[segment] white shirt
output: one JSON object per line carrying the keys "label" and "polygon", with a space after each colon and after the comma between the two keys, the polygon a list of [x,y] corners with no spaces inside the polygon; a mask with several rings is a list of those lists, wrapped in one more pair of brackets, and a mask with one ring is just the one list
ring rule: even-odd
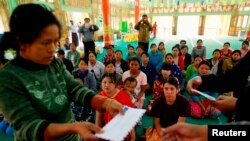
{"label": "white shirt", "polygon": [[[140,70],[140,74],[136,77],[137,83],[137,84],[135,92],[137,95],[141,90],[141,85],[147,85],[147,78],[146,74],[141,71]],[[127,71],[122,74],[122,81],[124,82],[125,79],[129,77],[131,77],[130,70]],[[142,98],[145,99],[145,95],[144,93]]]}
{"label": "white shirt", "polygon": [[94,70],[94,74],[99,81],[105,72],[105,66],[103,65],[104,64],[99,61],[96,61],[96,63],[93,67],[90,63],[89,61],[88,64],[88,69],[92,74]]}
{"label": "white shirt", "polygon": [[70,25],[69,27],[69,31],[73,33],[77,33],[78,31],[78,25]]}
{"label": "white shirt", "polygon": [[115,64],[116,69],[116,73],[117,73],[121,75],[123,74],[123,71],[121,67],[121,64]]}

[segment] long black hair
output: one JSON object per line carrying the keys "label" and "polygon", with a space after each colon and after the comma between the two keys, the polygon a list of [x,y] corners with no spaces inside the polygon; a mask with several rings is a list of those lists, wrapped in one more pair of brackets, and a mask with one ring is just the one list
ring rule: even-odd
{"label": "long black hair", "polygon": [[[162,70],[171,71],[171,75],[170,73],[169,77],[173,77],[172,70],[172,65],[168,63],[163,63],[161,69]],[[161,82],[164,82],[164,79],[162,73],[158,74],[157,78],[158,77],[157,79]]]}
{"label": "long black hair", "polygon": [[17,51],[17,55],[19,52],[19,43],[30,44],[34,42],[40,35],[43,29],[48,26],[54,24],[58,26],[59,30],[59,38],[61,34],[61,26],[58,20],[57,19],[49,9],[42,5],[36,4],[23,4],[15,8],[10,18],[9,26],[10,28],[10,32],[5,32],[0,42],[0,53],[1,59],[4,55],[4,51],[9,49],[11,48]]}
{"label": "long black hair", "polygon": [[107,77],[110,78],[111,82],[116,85],[117,85],[117,79],[115,74],[111,73],[106,73],[101,77],[101,81],[105,78]]}
{"label": "long black hair", "polygon": [[179,82],[177,78],[175,77],[170,77],[165,80],[164,81],[163,85],[164,84],[165,86],[165,83],[168,83],[175,86],[177,90],[179,87]]}

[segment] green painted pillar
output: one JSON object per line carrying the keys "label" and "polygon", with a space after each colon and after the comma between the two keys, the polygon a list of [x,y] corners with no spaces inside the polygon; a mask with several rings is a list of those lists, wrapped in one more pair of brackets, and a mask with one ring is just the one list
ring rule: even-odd
{"label": "green painted pillar", "polygon": [[128,25],[127,21],[122,21],[121,26],[121,31],[126,33],[127,31],[128,33]]}
{"label": "green painted pillar", "polygon": [[10,0],[9,3],[9,7],[11,14],[12,12],[15,8],[16,8],[18,4],[17,5],[17,0]]}

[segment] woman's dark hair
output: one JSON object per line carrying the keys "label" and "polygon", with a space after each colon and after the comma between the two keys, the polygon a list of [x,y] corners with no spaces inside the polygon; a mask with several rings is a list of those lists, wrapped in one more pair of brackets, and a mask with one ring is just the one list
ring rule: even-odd
{"label": "woman's dark hair", "polygon": [[249,46],[249,42],[246,40],[242,42],[242,45],[245,44]]}
{"label": "woman's dark hair", "polygon": [[151,48],[154,46],[158,47],[157,46],[155,43],[153,43],[150,45],[150,49]]}
{"label": "woman's dark hair", "polygon": [[166,56],[171,56],[173,59],[173,54],[171,53],[167,53],[165,56],[166,59],[168,57]]}
{"label": "woman's dark hair", "polygon": [[149,54],[146,52],[142,52],[141,56],[143,55],[147,55],[145,56],[149,57]]}
{"label": "woman's dark hair", "polygon": [[131,82],[136,82],[137,85],[137,80],[133,77],[128,77],[124,80],[124,84],[127,82],[133,83]]}
{"label": "woman's dark hair", "polygon": [[130,59],[129,63],[131,63],[133,61],[139,62],[137,63],[140,64],[140,60],[136,57],[134,57]]}
{"label": "woman's dark hair", "polygon": [[84,18],[84,22],[85,20],[89,20],[90,22],[90,18]]}
{"label": "woman's dark hair", "polygon": [[188,51],[188,46],[187,45],[183,45],[182,47],[181,45],[181,50],[185,48],[187,48]]}
{"label": "woman's dark hair", "polygon": [[122,51],[120,50],[116,50],[115,53],[120,52],[122,55]]}
{"label": "woman's dark hair", "polygon": [[143,46],[142,45],[138,45],[136,48],[136,51],[139,47],[140,48],[143,50]]}
{"label": "woman's dark hair", "polygon": [[239,50],[234,50],[232,53],[232,55],[236,53],[239,53],[240,57],[241,55],[241,51]]}
{"label": "woman's dark hair", "polygon": [[214,52],[219,52],[220,54],[220,50],[219,49],[215,49],[212,54],[216,53]]}
{"label": "woman's dark hair", "polygon": [[196,58],[201,58],[203,61],[203,58],[199,55],[195,55],[194,57],[194,61]]}
{"label": "woman's dark hair", "polygon": [[89,65],[88,64],[88,59],[84,58],[80,58],[79,63],[78,63],[79,65],[82,60],[85,64]]}
{"label": "woman's dark hair", "polygon": [[127,49],[132,48],[134,51],[134,46],[133,46],[129,44],[127,45]]}
{"label": "woman's dark hair", "polygon": [[40,35],[43,29],[50,25],[54,24],[58,26],[59,30],[59,37],[60,39],[61,31],[61,26],[58,20],[57,19],[50,10],[49,10],[44,6],[37,4],[22,4],[24,5],[20,5],[16,8],[14,10],[10,18],[10,24],[9,22],[10,32],[9,32],[4,33],[4,34],[0,44],[1,44],[1,50],[6,50],[10,48],[12,48],[18,52],[19,51],[19,47],[18,43],[22,43],[29,44],[33,43]]}
{"label": "woman's dark hair", "polygon": [[199,67],[204,64],[205,66],[206,64],[209,68],[210,70],[212,67],[211,63],[205,60],[204,60],[200,62],[198,67]]}
{"label": "woman's dark hair", "polygon": [[175,44],[172,48],[172,51],[175,47],[176,48],[180,51],[180,45],[179,44]]}
{"label": "woman's dark hair", "polygon": [[202,39],[198,39],[197,42],[198,44],[198,42],[202,42],[203,43]]}
{"label": "woman's dark hair", "polygon": [[228,44],[230,47],[230,43],[229,42],[225,42],[224,45]]}
{"label": "woman's dark hair", "polygon": [[181,55],[180,45],[178,44],[177,44],[173,46],[172,49],[172,50],[176,48],[179,52],[180,53],[177,55]]}
{"label": "woman's dark hair", "polygon": [[70,43],[69,46],[70,48],[73,44],[76,48],[77,47],[75,43]]}
{"label": "woman's dark hair", "polygon": [[183,42],[186,44],[186,40],[182,40],[181,39],[180,44]]}
{"label": "woman's dark hair", "polygon": [[[168,63],[163,63],[161,69],[162,70],[171,71],[171,75],[170,73],[169,77],[173,77],[172,72],[172,65]],[[164,79],[162,73],[161,73],[157,75],[158,79],[157,77],[158,81],[163,82],[164,82]]]}
{"label": "woman's dark hair", "polygon": [[172,65],[168,63],[163,63],[161,69],[162,70],[168,70],[172,71]]}
{"label": "woman's dark hair", "polygon": [[112,73],[106,73],[101,77],[101,81],[106,77],[110,78],[111,82],[115,84],[117,84],[116,74]]}
{"label": "woman's dark hair", "polygon": [[106,67],[110,64],[112,64],[115,68],[115,62],[113,61],[108,61],[104,63],[105,67]]}
{"label": "woman's dark hair", "polygon": [[164,46],[164,42],[161,42],[157,45],[160,46],[162,43]]}
{"label": "woman's dark hair", "polygon": [[177,78],[175,77],[169,77],[165,80],[164,81],[163,85],[165,85],[165,83],[168,83],[175,86],[177,88],[179,88],[179,82]]}
{"label": "woman's dark hair", "polygon": [[91,52],[90,50],[89,55],[92,54],[96,57],[95,58],[97,57],[96,53],[92,51]]}

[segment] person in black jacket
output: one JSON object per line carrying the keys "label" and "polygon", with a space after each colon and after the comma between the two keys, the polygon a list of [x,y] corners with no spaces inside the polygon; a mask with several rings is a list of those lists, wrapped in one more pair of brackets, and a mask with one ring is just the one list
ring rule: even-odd
{"label": "person in black jacket", "polygon": [[218,75],[222,74],[222,70],[223,60],[220,60],[220,51],[219,49],[215,49],[213,52],[213,57],[207,60],[211,65],[211,69],[210,73],[217,75]]}
{"label": "person in black jacket", "polygon": [[95,43],[94,32],[98,31],[99,29],[99,27],[97,25],[93,24],[90,22],[90,18],[85,18],[84,21],[83,25],[79,28],[79,31],[78,31],[82,38],[82,40],[84,48],[84,54],[85,52],[84,58],[87,59],[88,59],[89,54],[90,50],[91,52],[95,52]]}
{"label": "person in black jacket", "polygon": [[216,107],[223,112],[233,112],[235,121],[250,121],[250,115],[246,112],[245,108],[249,107],[250,91],[250,52],[248,52],[244,58],[242,58],[238,65],[237,65],[230,71],[229,71],[224,74],[220,75],[217,76],[212,74],[210,75],[202,76],[198,76],[192,79],[188,82],[187,87],[190,93],[193,93],[191,88],[198,88],[198,90],[202,91],[206,91],[217,92],[221,93],[233,91],[233,97],[227,96],[223,96],[223,95],[218,97],[215,102],[211,100],[211,104]]}
{"label": "person in black jacket", "polygon": [[120,50],[116,50],[115,53],[115,60],[112,61],[114,62],[116,69],[116,73],[121,74],[122,75],[125,71],[129,70],[129,67],[127,62],[123,59],[122,58],[122,51]]}
{"label": "person in black jacket", "polygon": [[57,57],[63,60],[63,62],[67,70],[72,74],[72,73],[74,69],[72,62],[68,59],[65,58],[65,51],[63,49],[59,49],[57,52]]}

